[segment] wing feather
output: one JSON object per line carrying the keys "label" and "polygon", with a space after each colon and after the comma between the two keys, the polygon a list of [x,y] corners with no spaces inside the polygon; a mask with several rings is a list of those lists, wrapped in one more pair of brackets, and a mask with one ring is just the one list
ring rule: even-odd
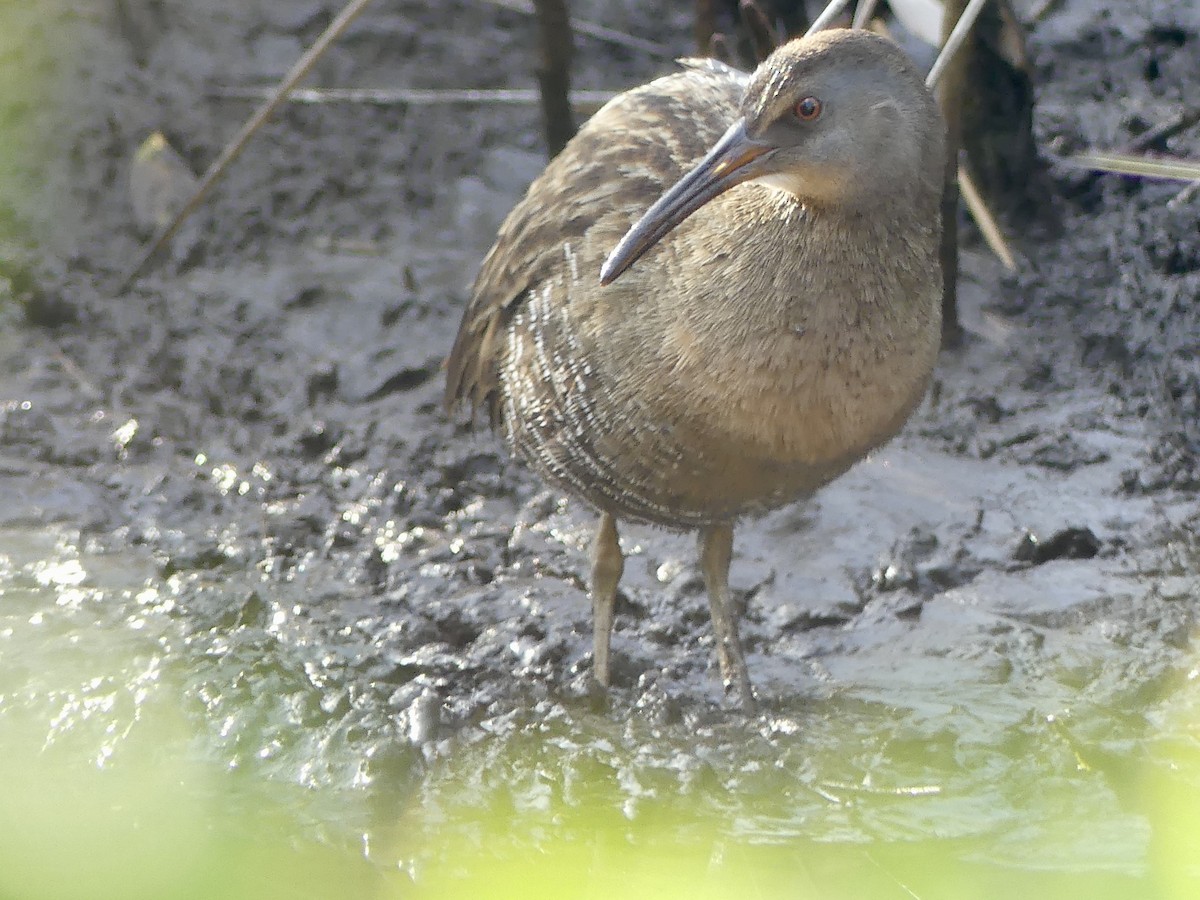
{"label": "wing feather", "polygon": [[[652,202],[693,165],[733,120],[748,76],[725,65],[692,65],[684,72],[667,76],[616,97],[590,120],[536,180],[502,224],[495,243],[484,258],[446,366],[445,404],[449,410],[468,400],[473,411],[486,406],[492,426],[500,424],[499,375],[504,329],[514,310],[532,288],[553,280],[567,285],[564,243],[583,248],[588,234],[612,235],[610,248]],[[575,272],[581,281],[598,277],[602,259],[594,253],[575,259]]]}

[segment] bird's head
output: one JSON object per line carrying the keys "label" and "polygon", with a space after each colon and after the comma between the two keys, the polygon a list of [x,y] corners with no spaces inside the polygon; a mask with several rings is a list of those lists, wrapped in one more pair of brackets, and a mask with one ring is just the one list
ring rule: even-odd
{"label": "bird's head", "polygon": [[737,185],[751,180],[788,192],[811,207],[869,211],[872,206],[940,196],[943,168],[944,126],[936,104],[905,54],[890,41],[865,31],[838,29],[791,41],[777,49],[755,71],[749,81],[736,120],[697,165],[664,194],[625,235],[601,268],[601,283],[611,283],[658,241],[708,202]]}

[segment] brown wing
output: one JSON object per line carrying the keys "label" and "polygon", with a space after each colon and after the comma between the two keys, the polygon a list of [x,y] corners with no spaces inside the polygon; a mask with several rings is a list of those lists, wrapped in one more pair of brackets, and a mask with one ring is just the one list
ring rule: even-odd
{"label": "brown wing", "polygon": [[[495,243],[484,259],[447,363],[445,402],[449,410],[468,399],[473,410],[486,405],[492,426],[499,424],[498,375],[506,323],[530,289],[556,276],[565,265],[563,243],[576,241],[597,227],[611,233],[613,247],[626,229],[700,157],[733,120],[748,76],[723,65],[703,65],[666,77],[619,96],[598,112],[538,177],[501,226]],[[578,260],[581,278],[598,278],[602,258]]]}

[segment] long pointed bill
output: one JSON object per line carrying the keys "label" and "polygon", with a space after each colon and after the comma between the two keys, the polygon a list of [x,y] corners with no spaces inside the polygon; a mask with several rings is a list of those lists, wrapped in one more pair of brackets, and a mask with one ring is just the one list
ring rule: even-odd
{"label": "long pointed bill", "polygon": [[600,280],[602,285],[610,284],[667,234],[705,204],[737,184],[755,176],[759,168],[752,164],[775,148],[770,145],[750,138],[746,133],[744,125],[740,120],[728,130],[707,154],[701,162],[658,199],[624,236],[602,266]]}

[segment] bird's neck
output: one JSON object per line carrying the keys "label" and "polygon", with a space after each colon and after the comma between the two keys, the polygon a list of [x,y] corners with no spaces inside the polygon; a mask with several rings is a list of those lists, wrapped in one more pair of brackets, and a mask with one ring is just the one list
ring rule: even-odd
{"label": "bird's neck", "polygon": [[842,320],[856,317],[853,308],[860,306],[881,307],[883,317],[901,316],[936,260],[940,215],[937,200],[928,193],[882,192],[872,202],[827,204],[768,187],[757,186],[744,192],[730,191],[730,209],[721,222],[704,223],[715,232],[727,233],[730,224],[745,238],[738,242],[739,252],[726,258],[723,263],[748,287],[742,298],[750,310],[756,308],[765,316],[776,316],[782,305],[809,318],[830,318],[830,327],[841,327]]}

